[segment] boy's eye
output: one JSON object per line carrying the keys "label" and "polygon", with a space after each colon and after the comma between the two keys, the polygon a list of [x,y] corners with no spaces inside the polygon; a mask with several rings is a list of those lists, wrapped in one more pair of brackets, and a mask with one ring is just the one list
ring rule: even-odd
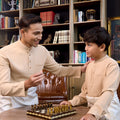
{"label": "boy's eye", "polygon": [[92,45],[88,43],[87,45],[90,46]]}

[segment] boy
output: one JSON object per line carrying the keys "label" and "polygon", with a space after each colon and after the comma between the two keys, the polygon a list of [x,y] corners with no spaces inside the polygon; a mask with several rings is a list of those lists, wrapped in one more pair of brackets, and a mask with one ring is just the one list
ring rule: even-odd
{"label": "boy", "polygon": [[120,105],[119,100],[117,94],[117,89],[119,84],[120,78],[119,71],[119,67],[116,61],[109,57],[106,52],[109,46],[111,40],[109,35],[107,31],[104,28],[100,27],[94,27],[86,32],[84,36],[84,41],[86,45],[85,48],[87,56],[88,57],[90,57],[94,59],[88,66],[86,70],[85,79],[85,81],[82,87],[81,93],[78,95],[73,97],[73,99],[68,101],[64,101],[59,104],[70,104],[73,106],[80,105],[86,103],[88,103],[88,105],[90,108],[87,114],[83,116],[80,120],[105,120],[103,119],[112,120],[119,120],[120,118]]}

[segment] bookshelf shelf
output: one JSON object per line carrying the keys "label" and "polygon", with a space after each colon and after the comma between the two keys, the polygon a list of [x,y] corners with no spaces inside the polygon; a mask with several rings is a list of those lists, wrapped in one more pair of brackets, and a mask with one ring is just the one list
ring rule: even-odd
{"label": "bookshelf shelf", "polygon": [[78,42],[74,42],[74,44],[86,44],[82,41]]}
{"label": "bookshelf shelf", "polygon": [[86,21],[78,22],[74,22],[74,25],[94,25],[92,24],[96,25],[100,25],[101,20],[95,20],[91,21]]}
{"label": "bookshelf shelf", "polygon": [[31,8],[27,8],[22,11],[26,13],[32,13],[30,12],[34,13],[32,12],[37,13],[38,13],[42,11],[55,10],[55,11],[60,10],[58,11],[63,10],[65,10],[67,7],[69,10],[69,4],[64,4],[60,5],[56,5],[44,6]]}
{"label": "bookshelf shelf", "polygon": [[47,46],[54,46],[65,45],[69,45],[69,43],[60,43],[52,44],[54,43],[50,43],[48,44],[42,44],[40,45]]}
{"label": "bookshelf shelf", "polygon": [[60,27],[69,26],[69,23],[62,23],[60,24],[55,24],[43,26],[45,28],[51,27],[49,28],[56,27]]}
{"label": "bookshelf shelf", "polygon": [[10,10],[6,11],[1,11],[0,14],[3,15],[12,17],[17,16],[19,16],[19,10]]}
{"label": "bookshelf shelf", "polygon": [[85,64],[83,63],[61,63],[61,65],[66,66],[83,66]]}
{"label": "bookshelf shelf", "polygon": [[9,28],[1,28],[0,30],[3,31],[12,31],[10,30],[14,31],[18,31],[19,29],[19,27],[13,27]]}
{"label": "bookshelf shelf", "polygon": [[100,0],[93,0],[91,1],[86,1],[74,2],[74,6],[77,7],[82,7],[85,6],[83,7],[94,5],[98,4],[96,5],[100,4]]}

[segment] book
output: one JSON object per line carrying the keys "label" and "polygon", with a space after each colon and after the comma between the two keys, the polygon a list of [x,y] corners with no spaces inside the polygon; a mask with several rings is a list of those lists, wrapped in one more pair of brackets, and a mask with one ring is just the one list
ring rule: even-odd
{"label": "book", "polygon": [[58,32],[60,31],[55,31],[54,39],[53,40],[53,44],[59,43],[58,42]]}
{"label": "book", "polygon": [[50,0],[40,0],[39,6],[40,5],[41,6],[45,6],[50,5]]}
{"label": "book", "polygon": [[42,21],[42,25],[45,26],[46,25],[47,17],[46,12],[40,12],[40,17]]}
{"label": "book", "polygon": [[50,25],[53,24],[54,20],[55,13],[52,11],[47,11],[46,14],[46,25]]}
{"label": "book", "polygon": [[78,21],[78,9],[74,9],[73,12],[73,21],[76,22]]}

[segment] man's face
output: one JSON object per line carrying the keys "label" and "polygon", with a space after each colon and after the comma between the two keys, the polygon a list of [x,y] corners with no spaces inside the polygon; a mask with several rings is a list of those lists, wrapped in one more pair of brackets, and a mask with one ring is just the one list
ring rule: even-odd
{"label": "man's face", "polygon": [[36,24],[31,24],[29,28],[27,30],[23,29],[22,34],[22,39],[21,40],[23,43],[24,44],[28,47],[33,47],[31,46],[36,47],[37,47],[39,43],[39,42],[42,38],[42,34],[43,30],[42,25],[39,23],[34,23]]}

